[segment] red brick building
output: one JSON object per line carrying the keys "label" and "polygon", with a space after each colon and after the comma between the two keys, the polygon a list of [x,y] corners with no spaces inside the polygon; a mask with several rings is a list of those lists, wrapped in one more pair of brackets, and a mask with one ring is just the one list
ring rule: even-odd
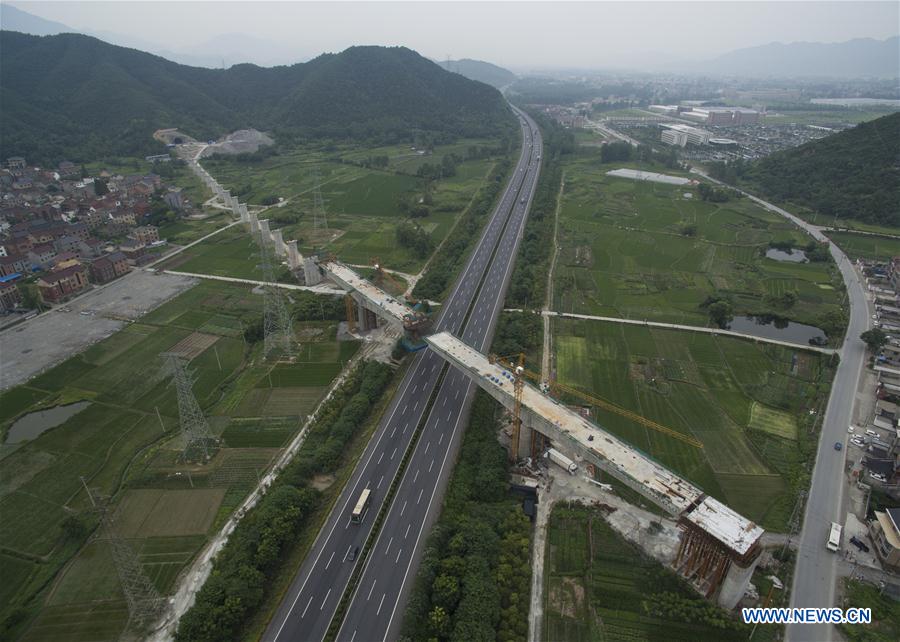
{"label": "red brick building", "polygon": [[0,312],[4,312],[12,310],[21,303],[21,294],[14,283],[0,283]]}
{"label": "red brick building", "polygon": [[83,291],[89,284],[86,268],[80,264],[60,270],[50,272],[39,279],[37,283],[42,299],[46,302],[57,302]]}
{"label": "red brick building", "polygon": [[90,268],[92,281],[95,283],[106,283],[129,272],[131,268],[125,255],[121,252],[115,252],[110,254],[100,257],[91,262]]}

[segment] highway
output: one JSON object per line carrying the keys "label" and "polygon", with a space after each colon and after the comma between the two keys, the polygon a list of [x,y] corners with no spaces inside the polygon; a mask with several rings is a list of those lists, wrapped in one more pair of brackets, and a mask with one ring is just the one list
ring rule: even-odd
{"label": "highway", "polygon": [[[790,599],[790,607],[834,607],[840,556],[826,550],[825,546],[831,522],[845,523],[846,507],[844,492],[847,481],[845,470],[847,448],[837,451],[833,448],[836,441],[845,444],[866,355],[866,346],[858,337],[871,326],[871,314],[864,283],[848,258],[835,244],[828,242],[831,254],[839,268],[849,297],[850,318],[844,342],[840,350],[841,360],[833,382],[822,427],[799,541]],[[787,626],[786,639],[795,642],[826,642],[836,638],[832,625],[795,624]],[[828,241],[819,228],[768,202],[742,191],[744,195],[762,206],[787,218],[802,228],[818,241]]]}
{"label": "highway", "polygon": [[[477,386],[463,374],[452,368],[444,380],[389,511],[364,568],[337,639],[342,642],[372,641],[398,638],[405,603],[430,525],[437,516],[452,464],[452,456],[460,439]],[[528,195],[520,197],[492,262],[461,337],[465,342],[483,352],[488,352],[496,322],[501,311],[531,198],[538,179],[540,140],[536,137],[533,154],[534,161],[526,171],[525,188]]]}
{"label": "highway", "polygon": [[[362,549],[417,427],[423,421],[428,403],[446,366],[441,358],[429,351],[416,354],[395,396],[273,618],[263,640],[323,640],[358,559],[351,561],[353,551]],[[464,326],[488,339],[493,330],[511,270],[517,241],[510,243],[508,229],[523,222],[537,178],[541,144],[536,125],[529,119],[524,119],[522,152],[505,190],[478,243],[441,310],[434,328],[459,334]],[[403,544],[409,558],[392,557],[395,572],[405,567],[405,572],[380,576],[378,580],[396,587],[396,593],[381,592],[375,620],[366,623],[366,640],[373,640],[371,626],[390,626],[408,576],[414,575],[414,562],[427,520],[432,522],[450,471],[449,455],[457,445],[473,392],[449,375],[444,380],[381,533],[385,533],[395,514],[411,516],[410,499],[415,501],[419,517],[413,532],[409,522],[401,536],[416,538]],[[371,504],[360,524],[351,523],[350,512],[364,488],[371,489]],[[486,291],[492,291],[495,305],[488,313],[476,303],[473,313],[468,313],[484,279]],[[418,484],[413,498],[408,495],[408,483]],[[497,265],[505,263],[502,277],[498,275]],[[527,196],[518,195],[522,186],[526,184]],[[373,548],[369,567],[378,554]],[[355,607],[348,612],[348,618],[356,613]],[[423,458],[430,453],[428,461],[422,466]],[[451,421],[453,429],[445,430]]]}

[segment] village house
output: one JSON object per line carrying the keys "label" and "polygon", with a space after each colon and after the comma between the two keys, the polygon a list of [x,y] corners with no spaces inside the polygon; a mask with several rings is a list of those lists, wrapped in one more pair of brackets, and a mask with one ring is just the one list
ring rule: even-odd
{"label": "village house", "polygon": [[148,245],[159,241],[159,236],[158,227],[151,225],[145,225],[133,229],[128,237],[145,245]]}
{"label": "village house", "polygon": [[96,283],[106,283],[129,272],[131,268],[125,255],[121,252],[115,252],[110,254],[100,257],[92,261],[90,265],[92,281]]}
{"label": "village house", "polygon": [[16,284],[9,282],[5,282],[0,278],[0,312],[6,313],[14,309],[20,305],[22,300],[21,295]]}
{"label": "village house", "polygon": [[52,271],[44,275],[37,281],[38,288],[43,301],[50,303],[56,303],[83,291],[89,285],[87,271],[83,265],[78,264],[58,271]]}

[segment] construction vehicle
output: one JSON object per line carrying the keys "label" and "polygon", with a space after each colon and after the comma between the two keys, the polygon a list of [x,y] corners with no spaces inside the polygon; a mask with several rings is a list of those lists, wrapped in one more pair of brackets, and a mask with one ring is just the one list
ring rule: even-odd
{"label": "construction vehicle", "polygon": [[578,468],[577,464],[554,448],[549,448],[544,456],[548,459],[562,468],[572,475],[574,475]]}
{"label": "construction vehicle", "polygon": [[[525,356],[521,352],[514,363],[510,357],[499,357],[493,354],[489,355],[489,361],[507,369],[513,374],[516,403],[514,411],[510,456],[515,459],[518,449],[519,436],[521,425],[521,391],[526,377],[537,382],[542,393],[560,398],[563,393],[576,397],[595,407],[614,413],[638,423],[647,428],[701,449],[704,444],[695,438],[662,425],[604,399],[586,393],[556,381],[544,381],[540,375],[524,367]],[[532,432],[532,457],[541,450],[535,440],[540,436]]]}

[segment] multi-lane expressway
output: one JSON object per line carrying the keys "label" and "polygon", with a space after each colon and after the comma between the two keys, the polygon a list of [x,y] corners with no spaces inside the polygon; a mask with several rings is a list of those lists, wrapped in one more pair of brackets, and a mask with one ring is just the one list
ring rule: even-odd
{"label": "multi-lane expressway", "polygon": [[[443,360],[429,350],[416,355],[383,418],[266,631],[264,640],[323,640],[357,563],[365,564],[338,634],[338,640],[381,640],[395,637],[402,615],[403,600],[410,587],[428,528],[436,518],[474,393],[474,385],[455,371],[446,372]],[[525,219],[538,179],[542,144],[537,125],[518,110],[522,131],[522,148],[518,163],[471,256],[441,310],[435,330],[451,332],[482,351],[488,347],[505,295]],[[361,552],[414,434],[424,419],[423,427],[371,551],[363,561],[350,559],[358,547]],[[371,491],[371,505],[360,523],[353,523],[349,517],[358,497],[366,487]]]}

